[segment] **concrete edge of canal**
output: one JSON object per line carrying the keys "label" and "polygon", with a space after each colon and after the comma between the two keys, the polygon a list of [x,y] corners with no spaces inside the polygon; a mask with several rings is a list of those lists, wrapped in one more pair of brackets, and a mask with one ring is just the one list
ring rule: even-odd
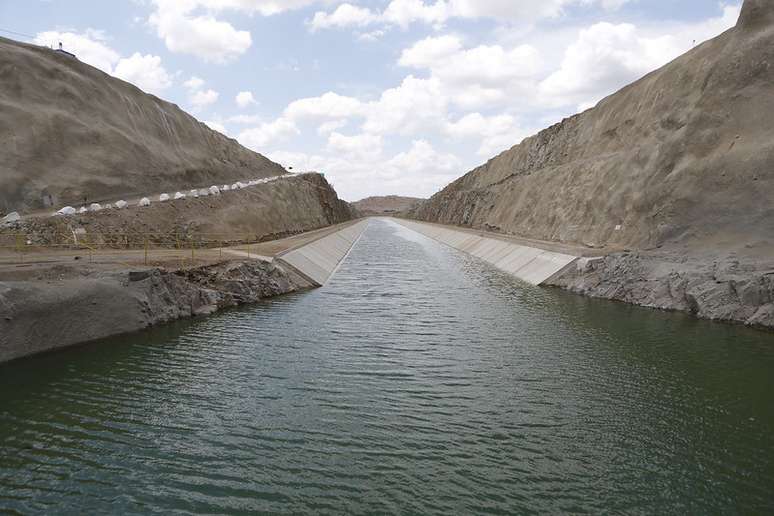
{"label": "concrete edge of canal", "polygon": [[327,236],[321,238],[298,248],[288,250],[275,257],[275,261],[284,266],[288,266],[317,286],[322,286],[327,282],[347,256],[369,224],[370,220],[366,219]]}
{"label": "concrete edge of canal", "polygon": [[403,219],[393,218],[393,221],[407,228],[453,248],[477,257],[505,272],[529,284],[539,286],[563,271],[578,260],[578,256],[540,249],[498,239],[438,225]]}

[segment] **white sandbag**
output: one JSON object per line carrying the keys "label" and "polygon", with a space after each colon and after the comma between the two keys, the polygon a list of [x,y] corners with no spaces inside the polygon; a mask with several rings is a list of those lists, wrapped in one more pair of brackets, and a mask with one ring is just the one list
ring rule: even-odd
{"label": "white sandbag", "polygon": [[210,194],[215,195],[220,195],[220,189],[216,186],[211,186],[209,189]]}
{"label": "white sandbag", "polygon": [[199,195],[203,197],[209,196],[210,193],[208,189],[202,189],[199,191]]}
{"label": "white sandbag", "polygon": [[236,185],[238,189],[242,189],[246,188],[247,185],[241,182],[237,182]]}
{"label": "white sandbag", "polygon": [[138,205],[142,207],[147,207],[151,205],[151,202],[149,198],[145,197],[139,201]]}
{"label": "white sandbag", "polygon": [[81,207],[78,211],[78,213],[83,214],[88,213],[88,208],[84,207]]}
{"label": "white sandbag", "polygon": [[116,208],[121,209],[127,208],[128,204],[127,202],[123,200],[120,200],[115,203]]}
{"label": "white sandbag", "polygon": [[189,192],[192,197],[197,198],[199,197],[199,191],[195,189],[193,189]]}
{"label": "white sandbag", "polygon": [[231,185],[231,190],[236,190],[238,189],[238,185],[235,183]]}
{"label": "white sandbag", "polygon": [[159,195],[159,202],[166,202],[170,200],[170,196],[167,193],[163,193]]}
{"label": "white sandbag", "polygon": [[221,188],[222,191],[228,191],[230,190],[230,186],[228,185],[223,185]]}
{"label": "white sandbag", "polygon": [[62,208],[56,212],[56,215],[62,215],[64,216],[76,214],[76,209],[70,206],[67,206]]}
{"label": "white sandbag", "polygon": [[21,218],[18,212],[12,212],[3,217],[2,222],[4,224],[8,224],[16,222],[20,220]]}
{"label": "white sandbag", "polygon": [[105,205],[104,205],[103,209],[108,210],[113,209],[113,205],[109,203]]}
{"label": "white sandbag", "polygon": [[95,212],[101,211],[104,208],[98,203],[92,203],[89,208],[90,211]]}
{"label": "white sandbag", "polygon": [[175,201],[176,200],[185,199],[186,197],[186,195],[180,192],[176,192],[174,196]]}

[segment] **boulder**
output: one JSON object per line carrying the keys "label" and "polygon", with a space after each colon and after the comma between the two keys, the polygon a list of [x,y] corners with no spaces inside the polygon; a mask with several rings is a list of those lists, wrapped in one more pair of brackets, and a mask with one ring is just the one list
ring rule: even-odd
{"label": "boulder", "polygon": [[1,221],[4,224],[8,224],[16,222],[18,222],[21,218],[18,212],[12,212],[3,217]]}

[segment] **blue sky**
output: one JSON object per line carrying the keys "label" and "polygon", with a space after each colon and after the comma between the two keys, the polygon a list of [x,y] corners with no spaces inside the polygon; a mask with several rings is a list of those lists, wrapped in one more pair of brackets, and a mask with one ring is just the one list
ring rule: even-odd
{"label": "blue sky", "polygon": [[541,129],[592,105],[605,96],[735,24],[741,1],[733,0],[497,0],[273,0],[0,0],[0,28],[23,36],[0,32],[4,36],[51,46],[61,41],[82,60],[178,105],[212,127],[289,167],[325,172],[342,197],[352,201],[370,195],[392,194],[429,196],[449,182]]}

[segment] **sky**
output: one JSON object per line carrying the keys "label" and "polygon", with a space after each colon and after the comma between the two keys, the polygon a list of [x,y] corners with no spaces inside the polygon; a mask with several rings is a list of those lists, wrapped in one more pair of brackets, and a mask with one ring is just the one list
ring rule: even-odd
{"label": "sky", "polygon": [[349,0],[0,0],[0,35],[51,47],[61,42],[81,60],[175,104],[217,130],[295,171],[322,171],[344,199],[352,201],[368,196],[392,194],[427,197],[473,168],[563,118],[594,106],[597,101],[736,24],[742,0]]}

